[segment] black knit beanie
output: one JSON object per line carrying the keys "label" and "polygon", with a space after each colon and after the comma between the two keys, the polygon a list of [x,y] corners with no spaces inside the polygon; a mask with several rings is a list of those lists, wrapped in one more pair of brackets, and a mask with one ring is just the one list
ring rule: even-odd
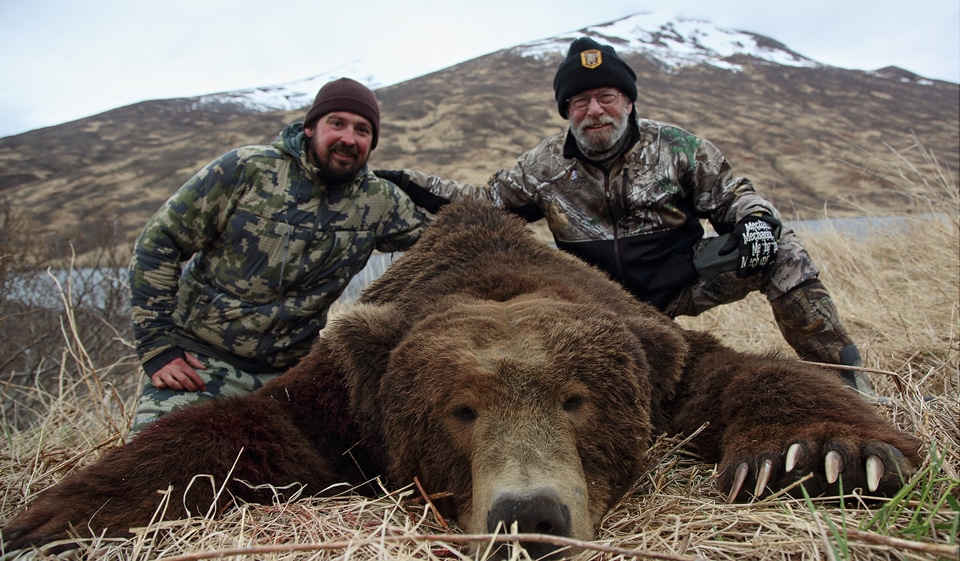
{"label": "black knit beanie", "polygon": [[370,151],[377,146],[380,124],[380,113],[377,101],[372,91],[360,83],[349,78],[340,78],[324,85],[318,92],[312,105],[306,114],[303,124],[304,128],[310,128],[322,116],[335,111],[343,111],[356,114],[368,120],[372,126],[372,141]]}
{"label": "black knit beanie", "polygon": [[633,102],[637,100],[636,72],[619,57],[613,47],[600,44],[589,38],[583,37],[577,39],[571,44],[567,56],[560,64],[554,79],[555,96],[560,114],[564,119],[568,118],[568,100],[581,92],[596,88],[607,87],[617,88]]}

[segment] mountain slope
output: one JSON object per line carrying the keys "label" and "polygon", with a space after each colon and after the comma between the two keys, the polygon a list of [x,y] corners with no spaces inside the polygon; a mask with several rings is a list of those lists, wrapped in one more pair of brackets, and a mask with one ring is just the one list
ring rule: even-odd
{"label": "mountain slope", "polygon": [[[893,157],[885,144],[897,149],[909,146],[915,134],[952,171],[960,166],[960,85],[926,80],[892,67],[871,73],[829,67],[804,58],[769,37],[723,29],[696,20],[666,20],[644,14],[496,52],[426,75],[375,90],[382,106],[382,140],[371,160],[372,167],[413,167],[456,179],[480,182],[546,137],[566,129],[553,100],[552,77],[572,38],[586,34],[613,45],[638,73],[640,115],[676,124],[713,141],[726,153],[736,172],[749,178],[790,217],[821,216],[826,204],[833,215],[902,209],[904,200],[886,182],[860,169],[876,167],[873,156]],[[152,101],[124,107],[70,123],[0,139],[0,195],[33,220],[37,236],[63,255],[68,241],[85,254],[111,238],[127,248],[150,214],[181,184],[208,161],[236,145],[269,142],[286,123],[300,119],[317,88],[338,72],[327,72],[293,84],[195,98]],[[376,87],[376,76],[364,76],[359,67],[346,73]]]}

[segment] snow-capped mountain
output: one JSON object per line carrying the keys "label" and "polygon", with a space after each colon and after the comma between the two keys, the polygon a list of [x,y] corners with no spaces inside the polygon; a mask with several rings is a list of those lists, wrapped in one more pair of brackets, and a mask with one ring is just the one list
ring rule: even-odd
{"label": "snow-capped mountain", "polygon": [[[718,27],[708,21],[697,19],[679,19],[655,13],[643,13],[507,49],[524,57],[544,58],[565,55],[571,41],[586,34],[615,47],[620,54],[637,53],[669,72],[690,66],[705,65],[737,72],[742,67],[729,59],[738,55],[746,55],[758,61],[797,67],[818,67],[823,65],[790,50],[779,42],[757,34]],[[207,109],[225,104],[234,110],[241,109],[252,112],[300,109],[310,104],[320,86],[332,79],[346,75],[358,80],[374,90],[414,77],[390,80],[371,73],[372,64],[359,59],[305,79],[282,84],[208,95],[197,98],[195,107]]]}
{"label": "snow-capped mountain", "polygon": [[742,66],[727,60],[736,55],[746,55],[758,60],[782,65],[804,67],[816,67],[820,64],[790,50],[780,43],[760,35],[747,32],[723,28],[701,19],[678,19],[654,13],[636,14],[616,21],[516,47],[525,56],[542,57],[554,54],[564,54],[571,41],[580,36],[589,35],[602,42],[614,45],[619,54],[636,53],[657,64],[667,71],[674,71],[687,66],[706,65],[738,72]]}

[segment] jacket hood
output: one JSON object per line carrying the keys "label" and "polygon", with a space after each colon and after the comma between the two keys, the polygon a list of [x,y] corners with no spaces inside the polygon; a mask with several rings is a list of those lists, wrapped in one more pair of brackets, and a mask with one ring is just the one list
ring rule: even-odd
{"label": "jacket hood", "polygon": [[285,127],[271,144],[275,148],[280,150],[290,155],[299,160],[303,152],[305,136],[302,122],[296,122]]}

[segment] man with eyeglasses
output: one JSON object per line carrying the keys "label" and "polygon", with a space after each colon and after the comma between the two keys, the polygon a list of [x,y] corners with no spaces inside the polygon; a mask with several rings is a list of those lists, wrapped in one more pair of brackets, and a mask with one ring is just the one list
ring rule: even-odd
{"label": "man with eyeglasses", "polygon": [[[736,301],[757,290],[767,297],[784,338],[803,359],[857,367],[862,364],[859,352],[800,240],[790,229],[782,227],[778,210],[758,194],[749,179],[735,176],[723,154],[713,144],[678,127],[638,117],[635,105],[638,94],[635,71],[610,47],[585,37],[575,40],[558,68],[553,83],[559,114],[569,121],[569,131],[543,140],[536,148],[520,156],[515,167],[496,172],[485,187],[462,184],[413,170],[379,170],[374,173],[401,186],[418,205],[434,212],[448,201],[466,197],[485,198],[530,220],[545,218],[558,247],[606,271],[641,301],[648,302],[671,317],[698,314],[717,305]],[[844,383],[870,398],[875,395],[869,380],[860,371],[841,370]],[[700,219],[707,219],[721,236],[705,238]]]}

